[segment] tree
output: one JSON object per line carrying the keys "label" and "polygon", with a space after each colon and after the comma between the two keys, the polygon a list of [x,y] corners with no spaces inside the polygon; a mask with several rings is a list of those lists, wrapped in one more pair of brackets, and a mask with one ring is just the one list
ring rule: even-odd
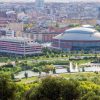
{"label": "tree", "polygon": [[39,68],[35,67],[33,69],[34,72],[39,72]]}
{"label": "tree", "polygon": [[50,69],[46,67],[44,67],[43,69],[43,73],[44,72],[47,74],[49,74]]}
{"label": "tree", "polygon": [[59,99],[60,100],[61,86],[60,81],[57,77],[57,80],[56,78],[48,77],[47,78],[42,80],[42,82],[39,87],[34,88],[29,91],[26,95],[26,100],[58,100]]}
{"label": "tree", "polygon": [[96,31],[97,29],[100,33],[100,25],[96,25],[95,29],[96,27]]}
{"label": "tree", "polygon": [[81,92],[79,85],[80,84],[76,81],[72,80],[68,81],[64,81],[63,87],[62,90],[63,88],[62,93],[63,100],[78,100],[80,97],[81,93],[80,90]]}
{"label": "tree", "polygon": [[8,65],[11,64],[11,60],[9,58],[7,62]]}
{"label": "tree", "polygon": [[25,96],[26,98],[26,100],[76,100],[80,98],[81,91],[80,90],[79,83],[75,81],[63,79],[59,77],[52,77],[50,76],[46,78],[42,80],[42,81],[39,86],[33,88],[28,91]]}
{"label": "tree", "polygon": [[53,69],[53,74],[56,74],[56,68]]}
{"label": "tree", "polygon": [[14,100],[15,98],[16,85],[10,80],[9,76],[5,75],[0,75],[0,100]]}
{"label": "tree", "polygon": [[91,91],[89,92],[82,97],[82,100],[100,100],[100,96],[95,94],[96,93]]}
{"label": "tree", "polygon": [[47,73],[47,75],[50,71],[54,72],[55,68],[53,65],[46,65],[43,69],[43,71]]}
{"label": "tree", "polygon": [[27,80],[28,77],[28,73],[26,72],[25,71],[24,75]]}
{"label": "tree", "polygon": [[85,68],[83,66],[82,68],[82,72],[85,72]]}
{"label": "tree", "polygon": [[15,64],[17,67],[19,63],[18,58],[16,58],[15,63]]}
{"label": "tree", "polygon": [[39,74],[39,77],[41,77],[41,70],[42,72],[41,68],[34,67],[33,71],[36,72],[40,73]]}
{"label": "tree", "polygon": [[70,68],[68,67],[67,67],[67,72],[71,73],[70,72]]}
{"label": "tree", "polygon": [[12,72],[11,74],[11,79],[14,80],[15,78],[14,74]]}

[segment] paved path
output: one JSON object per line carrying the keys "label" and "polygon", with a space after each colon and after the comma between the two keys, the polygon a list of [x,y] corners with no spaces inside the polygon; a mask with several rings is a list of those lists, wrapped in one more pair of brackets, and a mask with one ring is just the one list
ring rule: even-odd
{"label": "paved path", "polygon": [[8,63],[0,63],[0,66],[6,65]]}

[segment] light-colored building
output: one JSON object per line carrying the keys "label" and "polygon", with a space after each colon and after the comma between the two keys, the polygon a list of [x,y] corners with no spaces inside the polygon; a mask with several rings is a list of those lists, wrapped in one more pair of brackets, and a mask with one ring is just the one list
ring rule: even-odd
{"label": "light-colored building", "polygon": [[10,23],[7,25],[7,29],[8,28],[15,31],[15,32],[20,31],[22,32],[23,30],[23,23]]}
{"label": "light-colored building", "polygon": [[59,34],[57,33],[41,33],[37,34],[33,33],[24,33],[24,36],[32,39],[33,40],[43,42],[52,42],[53,41],[53,37],[57,36]]}
{"label": "light-colored building", "polygon": [[2,28],[4,27],[0,28],[0,37],[5,36],[13,36],[14,37],[15,36],[15,32],[14,31],[7,28]]}
{"label": "light-colored building", "polygon": [[85,25],[83,24],[96,25],[97,24],[97,20],[95,19],[65,19],[63,22],[69,25],[72,24],[76,24]]}
{"label": "light-colored building", "polygon": [[36,10],[43,10],[45,5],[44,2],[44,0],[35,0],[35,6]]}

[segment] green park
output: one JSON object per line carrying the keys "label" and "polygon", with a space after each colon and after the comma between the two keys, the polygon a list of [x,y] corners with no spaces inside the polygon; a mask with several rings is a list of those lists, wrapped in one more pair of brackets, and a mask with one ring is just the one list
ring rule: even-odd
{"label": "green park", "polygon": [[[26,57],[9,57],[5,56],[5,57],[0,56],[0,65],[1,63],[0,70],[0,86],[2,87],[2,91],[1,89],[0,92],[3,96],[2,95],[2,100],[100,100],[100,75],[99,70],[95,71],[89,70],[91,71],[86,70],[87,67],[91,67],[90,66],[85,64],[90,63],[100,63],[100,55],[98,54],[92,54],[91,52],[87,53],[84,53],[84,51],[76,52],[75,51],[71,52],[53,51],[46,48],[43,52],[43,55],[30,56]],[[72,63],[74,68],[76,63],[78,71],[74,72],[75,71],[72,72],[70,68],[71,67],[71,63]],[[52,88],[55,87],[55,89]]]}

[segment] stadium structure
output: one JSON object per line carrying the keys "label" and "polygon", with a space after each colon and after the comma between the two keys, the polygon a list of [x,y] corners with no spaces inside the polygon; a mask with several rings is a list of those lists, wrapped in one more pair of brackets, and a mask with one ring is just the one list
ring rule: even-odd
{"label": "stadium structure", "polygon": [[77,50],[87,50],[85,51],[91,50],[96,51],[100,51],[100,33],[96,30],[94,28],[80,27],[76,27],[78,28],[74,28],[66,30],[65,32],[58,35],[53,38],[52,48],[55,49],[66,51]]}

